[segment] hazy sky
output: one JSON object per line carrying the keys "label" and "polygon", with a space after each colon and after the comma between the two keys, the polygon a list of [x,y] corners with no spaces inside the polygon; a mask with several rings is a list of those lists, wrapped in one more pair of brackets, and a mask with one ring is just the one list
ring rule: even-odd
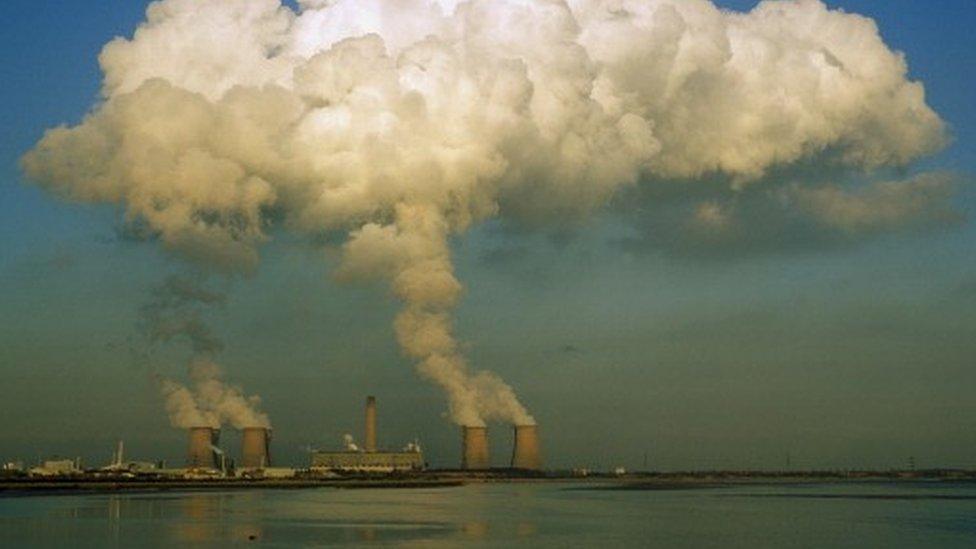
{"label": "hazy sky", "polygon": [[[976,467],[976,229],[966,220],[842,239],[772,215],[739,240],[703,240],[670,233],[666,221],[686,204],[637,196],[637,204],[662,203],[650,210],[613,202],[598,218],[567,228],[539,230],[492,220],[451,241],[457,273],[466,290],[457,314],[457,333],[473,365],[495,371],[513,386],[539,422],[547,463],[552,466],[640,466],[646,451],[651,468],[781,467],[788,453],[798,467],[902,467],[912,455],[920,466]],[[78,123],[97,99],[101,78],[96,55],[116,35],[128,36],[144,17],[145,3],[126,1],[12,0],[0,7],[2,31],[0,105],[0,349],[0,459],[35,459],[38,454],[78,454],[95,463],[108,459],[115,440],[124,437],[131,457],[182,460],[185,434],[170,427],[150,369],[180,377],[187,352],[174,347],[142,360],[132,352],[140,310],[163,277],[191,269],[155,244],[122,237],[117,208],[61,202],[25,181],[17,161],[52,126]],[[261,397],[275,428],[274,453],[287,462],[304,463],[304,446],[336,447],[345,432],[360,435],[363,398],[372,393],[379,399],[380,442],[393,448],[417,436],[435,466],[457,464],[459,440],[440,391],[418,377],[398,349],[391,322],[398,308],[382,285],[335,283],[336,257],[313,240],[275,230],[253,275],[228,279],[213,275],[207,285],[229,297],[206,316],[226,347],[219,357],[229,379]],[[955,173],[954,209],[971,218],[976,195],[970,183],[976,170],[976,111],[971,104],[976,78],[972,41],[976,10],[968,0],[828,1],[828,5],[875,18],[888,47],[905,53],[912,78],[924,82],[927,102],[948,124],[952,141],[944,150],[897,173],[904,178],[931,171]],[[495,464],[504,464],[510,443],[507,425],[490,425]],[[744,191],[742,210],[762,215],[770,205]],[[718,1],[729,9],[751,9],[755,1]],[[228,446],[236,450],[236,436],[228,429]]]}

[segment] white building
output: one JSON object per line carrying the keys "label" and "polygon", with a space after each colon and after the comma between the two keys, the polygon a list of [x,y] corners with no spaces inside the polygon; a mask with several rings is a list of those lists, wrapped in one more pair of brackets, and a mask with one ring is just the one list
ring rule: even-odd
{"label": "white building", "polygon": [[45,460],[38,466],[30,469],[29,473],[33,476],[56,476],[73,475],[82,473],[80,463],[80,459],[76,458],[75,460],[67,459],[57,459]]}

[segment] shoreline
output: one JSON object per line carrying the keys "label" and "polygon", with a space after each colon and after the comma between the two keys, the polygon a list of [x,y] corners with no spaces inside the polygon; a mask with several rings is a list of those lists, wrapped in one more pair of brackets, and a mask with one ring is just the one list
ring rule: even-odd
{"label": "shoreline", "polygon": [[573,490],[691,490],[741,486],[779,486],[821,484],[838,484],[976,482],[976,472],[950,475],[942,474],[899,474],[884,472],[849,474],[804,473],[796,474],[744,473],[739,472],[661,473],[644,475],[580,477],[556,474],[528,476],[489,472],[467,473],[442,471],[408,477],[357,477],[318,479],[313,478],[295,479],[167,479],[89,478],[0,479],[0,498],[26,496],[126,493],[179,492],[207,492],[229,490],[279,490],[324,488],[341,489],[404,489],[455,488],[470,484],[518,483],[543,484],[574,484]]}
{"label": "shoreline", "polygon": [[275,489],[273,490],[323,488],[346,489],[399,489],[448,488],[461,486],[465,483],[459,480],[429,479],[299,479],[252,480],[248,479],[192,480],[69,479],[42,479],[34,480],[0,481],[0,498],[34,495],[88,494],[114,493],[191,492],[234,490]]}

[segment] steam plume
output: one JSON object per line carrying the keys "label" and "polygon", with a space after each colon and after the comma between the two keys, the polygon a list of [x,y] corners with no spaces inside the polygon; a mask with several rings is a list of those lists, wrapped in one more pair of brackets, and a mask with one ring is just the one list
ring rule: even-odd
{"label": "steam plume", "polygon": [[489,372],[471,373],[453,335],[451,313],[462,293],[462,286],[454,276],[447,241],[449,227],[439,212],[428,206],[402,204],[397,207],[393,224],[384,226],[370,224],[353,233],[345,248],[345,261],[339,276],[353,277],[379,274],[389,279],[393,292],[404,304],[404,309],[396,316],[395,325],[398,342],[407,355],[418,360],[419,372],[444,388],[449,398],[451,416],[461,425],[483,425],[485,419],[497,418],[528,423],[534,422],[508,385]]}
{"label": "steam plume", "polygon": [[157,378],[171,422],[175,427],[186,428],[205,426],[216,428],[227,422],[239,429],[246,427],[271,427],[268,417],[259,410],[260,398],[256,396],[245,396],[240,388],[224,383],[220,368],[212,358],[224,347],[203,318],[204,308],[225,303],[224,294],[209,290],[194,278],[172,275],[153,291],[153,299],[141,309],[141,324],[151,344],[159,344],[183,337],[189,342],[194,355],[188,365],[192,389],[164,376]]}
{"label": "steam plume", "polygon": [[159,287],[152,289],[152,299],[140,309],[140,326],[147,337],[150,345],[165,344],[174,339],[185,338],[196,355],[213,356],[222,350],[223,344],[210,328],[203,318],[204,311],[209,307],[221,305],[225,302],[225,295],[208,290],[190,277],[171,275]]}
{"label": "steam plume", "polygon": [[169,415],[171,423],[174,427],[186,429],[194,427],[206,427],[219,428],[221,420],[212,413],[205,413],[198,404],[192,392],[184,386],[170,379],[160,378],[159,382],[161,391],[165,401],[166,409]]}
{"label": "steam plume", "polygon": [[[923,85],[908,80],[904,56],[887,49],[871,19],[829,9],[819,0],[767,1],[748,13],[725,12],[706,0],[334,0],[300,0],[297,12],[273,0],[164,0],[150,4],[146,20],[131,39],[117,38],[105,46],[99,58],[104,75],[103,100],[78,126],[53,128],[23,159],[24,170],[36,183],[72,200],[123,204],[127,219],[147,226],[169,250],[228,268],[251,268],[272,221],[298,232],[348,231],[340,277],[382,276],[404,307],[396,319],[397,339],[422,374],[446,389],[454,421],[476,426],[493,417],[527,425],[531,419],[504,381],[468,367],[453,334],[451,314],[463,291],[451,265],[448,238],[489,217],[510,216],[539,222],[592,213],[625,188],[661,180],[684,180],[691,186],[707,175],[722,175],[735,191],[747,188],[773,169],[813,160],[850,172],[905,166],[945,143],[944,124],[925,103]],[[857,225],[849,219],[869,219],[872,227],[893,226],[898,215],[928,216],[893,204],[881,215],[862,215],[872,205],[860,195],[792,192],[840,227]],[[695,215],[721,228],[722,209],[708,204]]]}
{"label": "steam plume", "polygon": [[266,414],[259,411],[261,400],[257,395],[246,396],[240,387],[229,385],[223,381],[220,367],[214,362],[203,359],[196,359],[190,365],[190,376],[193,382],[195,397],[201,408],[220,419],[222,423],[226,422],[238,429],[242,429],[246,427],[256,427],[271,428],[270,422]]}

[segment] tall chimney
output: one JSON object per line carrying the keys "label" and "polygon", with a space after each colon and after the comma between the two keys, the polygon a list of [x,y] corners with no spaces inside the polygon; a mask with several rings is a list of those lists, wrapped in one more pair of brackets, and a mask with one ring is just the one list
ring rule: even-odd
{"label": "tall chimney", "polygon": [[463,426],[462,431],[463,443],[461,468],[471,470],[487,469],[490,467],[488,443],[487,438],[487,431],[486,427],[480,426]]}
{"label": "tall chimney", "polygon": [[366,452],[377,452],[377,436],[376,413],[376,400],[374,396],[368,396],[366,400],[365,419],[365,439],[364,443]]}
{"label": "tall chimney", "polygon": [[542,467],[539,445],[538,430],[536,425],[516,425],[514,428],[514,444],[511,465],[512,468],[529,470],[540,470]]}
{"label": "tall chimney", "polygon": [[269,446],[271,435],[270,430],[260,427],[248,427],[243,429],[242,436],[242,467],[247,468],[265,468],[271,465]]}
{"label": "tall chimney", "polygon": [[213,448],[217,446],[219,439],[219,430],[209,427],[194,427],[189,429],[189,444],[188,451],[187,466],[191,468],[202,468],[215,469],[219,468],[218,460]]}

